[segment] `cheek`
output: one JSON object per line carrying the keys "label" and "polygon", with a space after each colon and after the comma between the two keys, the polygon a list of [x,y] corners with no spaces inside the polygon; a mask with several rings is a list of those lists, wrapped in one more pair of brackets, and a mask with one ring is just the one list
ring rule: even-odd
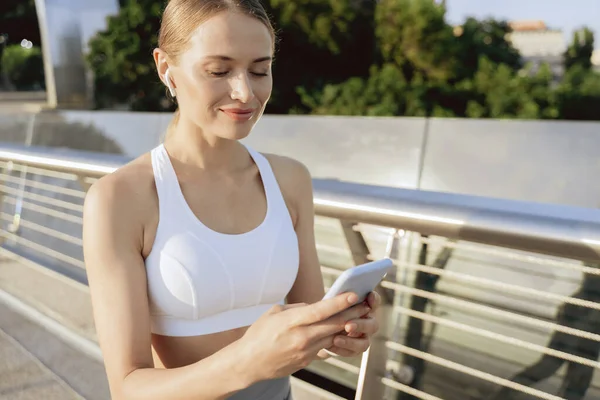
{"label": "cheek", "polygon": [[257,99],[263,104],[267,102],[271,94],[272,90],[273,83],[271,78],[265,79],[257,82],[254,87],[254,93]]}
{"label": "cheek", "polygon": [[225,81],[213,80],[212,81],[199,79],[193,82],[189,91],[189,101],[195,105],[195,108],[205,109],[210,108],[221,101],[224,97],[228,95],[228,86]]}

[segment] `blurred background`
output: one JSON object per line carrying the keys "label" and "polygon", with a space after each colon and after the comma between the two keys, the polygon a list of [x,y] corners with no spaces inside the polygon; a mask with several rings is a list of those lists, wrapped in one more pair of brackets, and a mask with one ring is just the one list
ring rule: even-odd
{"label": "blurred background", "polygon": [[[441,117],[594,120],[598,118],[600,91],[600,55],[594,37],[600,27],[598,3],[592,0],[550,2],[537,0],[491,2],[474,0],[422,1],[319,0],[299,2],[273,0],[264,2],[281,36],[274,70],[275,90],[267,112],[275,114],[296,114]],[[35,99],[45,93],[48,105],[59,107],[143,111],[164,111],[172,109],[156,76],[151,51],[157,44],[157,34],[164,2],[160,0],[53,0],[39,1],[31,0],[4,0],[0,6],[1,93],[28,92]]]}

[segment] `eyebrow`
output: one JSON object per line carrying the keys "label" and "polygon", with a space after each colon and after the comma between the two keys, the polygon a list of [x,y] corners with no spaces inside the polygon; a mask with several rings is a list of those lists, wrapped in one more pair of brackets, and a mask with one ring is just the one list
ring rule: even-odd
{"label": "eyebrow", "polygon": [[[219,55],[212,55],[204,57],[207,59],[216,59],[224,61],[233,61],[233,58],[227,56]],[[266,57],[261,57],[253,60],[252,63],[258,63],[266,61],[272,61],[272,57],[270,56],[264,56]]]}

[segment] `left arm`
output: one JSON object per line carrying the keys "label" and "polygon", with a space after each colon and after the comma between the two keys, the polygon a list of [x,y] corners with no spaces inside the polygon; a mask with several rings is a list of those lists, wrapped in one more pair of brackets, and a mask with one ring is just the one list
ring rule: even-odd
{"label": "left arm", "polygon": [[[299,254],[299,271],[295,282],[287,298],[289,304],[304,303],[312,304],[320,301],[325,294],[322,275],[315,242],[314,223],[315,219],[312,180],[310,174],[306,167],[299,162],[287,159],[288,167],[286,172],[288,185],[287,191],[295,229],[298,238]],[[356,320],[348,321],[345,327],[346,332],[337,335],[332,346],[328,350],[341,356],[347,357],[354,356],[363,352],[369,347],[371,335],[377,332],[378,328],[373,312],[380,305],[380,297],[375,293],[371,293],[368,298],[369,305],[373,311],[363,318]],[[318,359],[325,359],[331,356],[326,352],[321,350],[318,355]]]}
{"label": "left arm", "polygon": [[295,162],[294,168],[290,168],[291,175],[289,180],[291,192],[290,203],[295,230],[298,238],[299,254],[299,269],[296,280],[288,296],[288,303],[306,303],[310,304],[320,301],[325,295],[323,280],[315,243],[314,222],[314,211],[312,182],[309,172],[302,164]]}

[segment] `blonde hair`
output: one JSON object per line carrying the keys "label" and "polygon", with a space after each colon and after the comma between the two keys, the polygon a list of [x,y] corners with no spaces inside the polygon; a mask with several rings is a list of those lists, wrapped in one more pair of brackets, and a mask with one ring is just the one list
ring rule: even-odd
{"label": "blonde hair", "polygon": [[[192,34],[203,22],[222,12],[229,11],[238,12],[257,19],[267,27],[275,45],[276,35],[267,13],[259,0],[169,0],[163,13],[158,41],[158,45],[167,55],[170,62],[177,63],[181,54],[185,52],[189,45],[189,41]],[[168,130],[176,125],[179,119],[179,111],[177,109]]]}

